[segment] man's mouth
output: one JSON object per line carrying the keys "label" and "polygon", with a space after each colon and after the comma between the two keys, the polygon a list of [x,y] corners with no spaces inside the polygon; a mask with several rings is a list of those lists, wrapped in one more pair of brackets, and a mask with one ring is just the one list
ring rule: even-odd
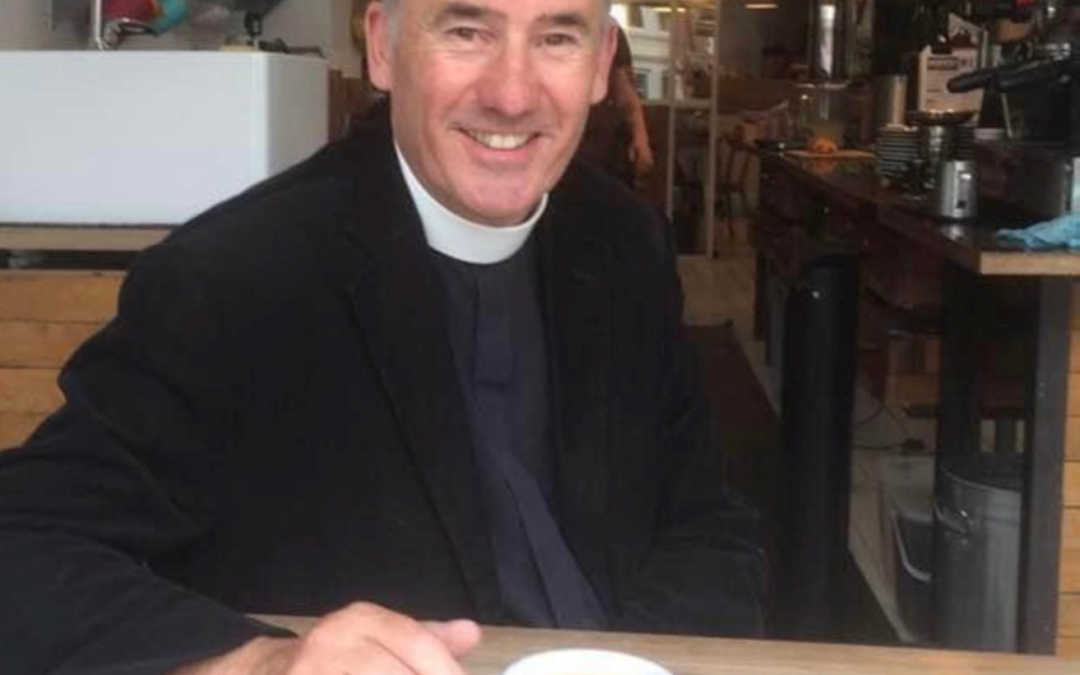
{"label": "man's mouth", "polygon": [[496,133],[471,130],[466,130],[467,135],[477,142],[486,147],[497,150],[502,150],[506,151],[519,149],[525,145],[533,138],[533,134],[527,133],[519,134]]}

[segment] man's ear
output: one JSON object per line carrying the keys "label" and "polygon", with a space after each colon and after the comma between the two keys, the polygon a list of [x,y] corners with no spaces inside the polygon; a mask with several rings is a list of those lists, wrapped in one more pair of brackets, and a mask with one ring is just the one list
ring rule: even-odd
{"label": "man's ear", "polygon": [[617,27],[613,19],[607,19],[604,24],[599,57],[600,61],[596,73],[592,88],[591,103],[596,104],[603,100],[607,94],[609,75],[618,42]]}
{"label": "man's ear", "polygon": [[365,15],[366,48],[367,62],[371,82],[379,89],[385,91],[392,91],[392,43],[390,25],[390,19],[382,3],[377,1],[368,5]]}

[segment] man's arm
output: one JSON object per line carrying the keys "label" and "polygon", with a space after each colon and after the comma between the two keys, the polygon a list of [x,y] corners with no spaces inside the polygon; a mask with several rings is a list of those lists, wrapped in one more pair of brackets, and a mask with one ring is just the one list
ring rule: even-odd
{"label": "man's arm", "polygon": [[215,347],[223,343],[212,302],[202,294],[196,273],[155,250],[136,262],[122,291],[118,316],[78,351],[60,376],[67,403],[40,427],[24,447],[0,453],[0,642],[0,671],[6,675],[97,672],[164,673],[183,662],[205,658],[272,631],[216,603],[155,576],[147,565],[158,555],[196,540],[213,522],[222,449],[215,447],[229,421],[226,387],[228,365],[219,361]]}
{"label": "man's arm", "polygon": [[453,658],[477,643],[479,631],[471,621],[424,625],[375,605],[355,605],[324,618],[304,639],[294,638],[155,575],[149,566],[157,556],[193,543],[213,525],[220,493],[229,486],[218,484],[235,420],[233,398],[242,395],[243,377],[233,366],[239,359],[229,344],[244,342],[226,332],[212,293],[204,292],[195,256],[170,254],[170,243],[139,258],[122,290],[118,317],[79,350],[60,376],[67,404],[41,426],[24,447],[0,453],[0,671],[4,675],[79,674],[184,675],[268,675],[319,670],[434,675],[463,675]]}
{"label": "man's arm", "polygon": [[654,157],[650,144],[643,106],[634,85],[632,68],[628,66],[613,66],[611,81],[613,99],[623,115],[631,131],[631,142],[628,151],[630,159],[638,175],[647,174],[654,166]]}

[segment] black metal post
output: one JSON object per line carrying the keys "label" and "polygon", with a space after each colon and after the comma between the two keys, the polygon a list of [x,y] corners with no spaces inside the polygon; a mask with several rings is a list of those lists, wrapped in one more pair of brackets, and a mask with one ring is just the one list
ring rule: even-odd
{"label": "black metal post", "polygon": [[978,451],[980,414],[979,334],[980,306],[979,281],[975,275],[955,265],[946,263],[942,271],[942,328],[940,394],[940,413],[937,432],[937,451],[939,455],[964,454]]}
{"label": "black metal post", "polygon": [[774,625],[777,635],[791,639],[836,639],[843,612],[842,578],[846,570],[851,474],[851,421],[854,387],[858,275],[857,259],[848,252],[818,252],[809,256],[788,299],[783,352],[781,443],[785,477],[781,508],[783,540],[778,555],[776,576],[778,599]]}

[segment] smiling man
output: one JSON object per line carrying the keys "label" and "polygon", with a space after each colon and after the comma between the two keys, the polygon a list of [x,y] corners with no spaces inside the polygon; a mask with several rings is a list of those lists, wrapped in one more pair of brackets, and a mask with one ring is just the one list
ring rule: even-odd
{"label": "smiling man", "polygon": [[532,0],[480,3],[410,0],[398,8],[375,4],[368,13],[369,61],[373,84],[392,93],[391,116],[395,139],[404,157],[430,195],[455,213],[483,224],[501,226],[521,224],[562,175],[580,140],[589,106],[604,97],[614,42],[601,2],[547,2]]}
{"label": "smiling man", "polygon": [[[760,632],[762,569],[751,516],[727,502],[693,356],[680,322],[681,298],[666,226],[615,181],[571,163],[591,103],[603,97],[614,42],[605,2],[598,0],[390,0],[370,6],[366,19],[372,80],[390,92],[390,103],[348,140],[195,219],[139,258],[124,284],[117,317],[77,352],[60,377],[67,402],[22,447],[0,454],[0,667],[5,675],[48,673],[463,675],[456,659],[481,639],[477,623],[737,635]],[[246,614],[323,616],[303,639],[277,633]]]}

